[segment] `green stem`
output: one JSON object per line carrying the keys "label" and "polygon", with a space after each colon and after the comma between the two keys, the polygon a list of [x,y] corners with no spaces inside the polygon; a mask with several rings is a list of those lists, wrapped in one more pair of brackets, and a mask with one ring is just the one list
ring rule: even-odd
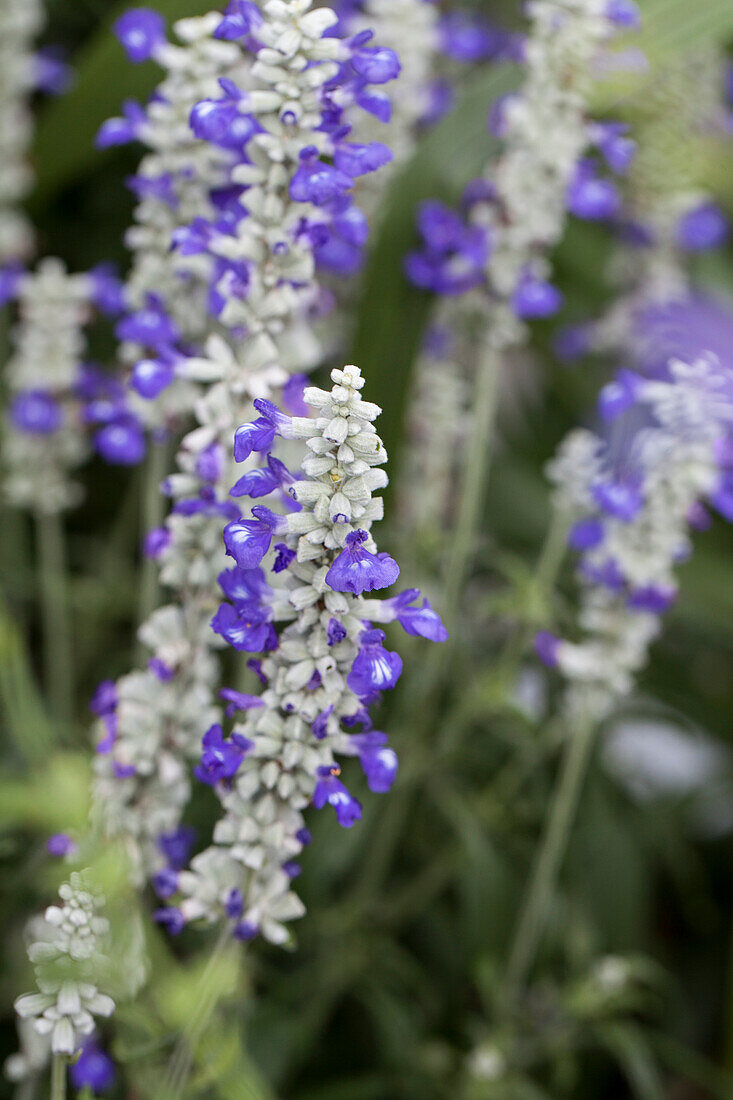
{"label": "green stem", "polygon": [[592,750],[595,726],[587,717],[581,717],[571,731],[553,798],[549,810],[544,834],[534,865],[510,954],[505,981],[505,996],[507,1001],[514,1000],[524,984],[535,959],[545,929],[557,882],[574,822]]}
{"label": "green stem", "polygon": [[167,1077],[165,1094],[166,1100],[181,1100],[185,1094],[185,1090],[194,1062],[197,1046],[211,1020],[217,1006],[218,998],[217,992],[211,988],[211,977],[218,961],[226,948],[232,941],[231,929],[225,925],[220,934],[198,983],[196,1006],[170,1060]]}
{"label": "green stem", "polygon": [[45,684],[53,720],[67,725],[72,720],[74,691],[73,684],[72,628],[69,602],[65,540],[63,521],[59,514],[44,514],[36,513],[36,541],[39,572],[42,622]]}
{"label": "green stem", "polygon": [[445,615],[450,629],[459,618],[461,597],[471,566],[487,483],[491,459],[491,444],[493,440],[501,362],[501,353],[487,346],[480,357],[474,396],[474,410],[471,430],[466,445],[466,462],[461,497],[455,531],[447,564],[443,604]]}
{"label": "green stem", "polygon": [[51,1091],[50,1100],[66,1100],[67,1090],[67,1060],[65,1056],[59,1055],[55,1055],[52,1062],[51,1081]]}
{"label": "green stem", "polygon": [[[168,471],[170,447],[165,443],[155,443],[151,447],[145,465],[142,494],[141,522],[143,538],[151,529],[161,526],[165,515],[165,503],[160,487]],[[158,605],[160,591],[158,566],[156,560],[146,557],[143,562],[138,609],[138,624],[142,625]]]}

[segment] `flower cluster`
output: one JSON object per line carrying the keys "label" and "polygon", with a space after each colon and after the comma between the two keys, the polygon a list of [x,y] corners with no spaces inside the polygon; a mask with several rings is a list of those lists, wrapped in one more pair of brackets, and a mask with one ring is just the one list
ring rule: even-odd
{"label": "flower cluster", "polygon": [[83,363],[85,347],[84,328],[92,320],[95,305],[101,312],[116,313],[120,285],[104,267],[85,275],[69,275],[60,261],[46,258],[34,273],[18,272],[6,280],[6,298],[18,297],[19,321],[12,337],[15,347],[6,370],[11,397],[8,429],[4,439],[5,490],[12,503],[47,514],[63,511],[78,501],[81,491],[70,475],[89,453],[85,427],[96,428],[92,441],[100,454],[113,464],[129,462],[129,449],[144,450],[144,439],[129,409],[124,390],[101,371]]}
{"label": "flower cluster", "polygon": [[29,189],[31,178],[27,156],[32,134],[32,121],[28,100],[36,82],[36,64],[33,51],[33,43],[43,23],[43,6],[41,0],[3,0],[0,10],[0,161],[2,168],[0,175],[0,264],[11,263],[28,257],[33,248],[33,231],[19,208]]}
{"label": "flower cluster", "polygon": [[[436,201],[423,203],[417,218],[422,247],[406,258],[406,273],[414,284],[441,296],[430,331],[441,335],[419,362],[410,428],[411,454],[408,465],[422,471],[437,452],[447,464],[455,464],[455,452],[448,449],[454,436],[442,429],[443,369],[464,381],[464,395],[471,397],[477,362],[498,373],[497,353],[505,353],[525,342],[527,321],[552,316],[562,305],[562,293],[550,280],[549,251],[560,241],[569,211],[590,219],[612,217],[620,202],[616,186],[601,169],[602,164],[620,174],[629,169],[635,150],[621,123],[595,123],[588,115],[587,100],[595,62],[621,27],[637,22],[634,4],[607,4],[594,0],[534,0],[526,6],[530,21],[528,36],[504,51],[525,65],[525,78],[519,91],[501,98],[490,110],[489,127],[502,144],[500,154],[489,162],[482,177],[467,185],[459,210]],[[462,412],[453,422],[468,420],[471,401],[464,401]],[[429,514],[437,499],[426,493],[424,502]]]}
{"label": "flower cluster", "polygon": [[98,989],[105,967],[104,942],[109,930],[108,921],[98,913],[106,899],[92,892],[82,875],[75,873],[60,889],[61,904],[47,909],[43,918],[34,923],[31,930],[34,940],[28,948],[29,959],[34,965],[39,992],[20,996],[14,1004],[20,1020],[31,1020],[36,1033],[49,1038],[52,1054],[71,1056],[94,1030],[94,1017],[109,1017],[115,1009],[114,1001]]}
{"label": "flower cluster", "polygon": [[[531,25],[524,49],[526,75],[521,91],[503,97],[492,106],[489,122],[491,132],[504,143],[501,155],[466,191],[461,213],[434,202],[422,209],[419,226],[424,247],[408,259],[408,273],[416,284],[441,294],[456,295],[485,284],[500,316],[504,344],[519,342],[522,321],[550,316],[559,310],[563,296],[549,280],[548,251],[560,240],[568,213],[590,220],[612,219],[620,210],[620,194],[603,169],[625,174],[636,150],[620,123],[595,123],[588,118],[586,102],[594,62],[619,26],[635,25],[637,16],[634,4],[606,4],[593,0],[535,0],[527,6]],[[597,156],[584,156],[589,149]]]}
{"label": "flower cluster", "polygon": [[[336,16],[328,9],[311,10],[307,0],[277,0],[259,5],[236,1],[209,29],[215,41],[227,42],[249,61],[240,87],[228,78],[218,85],[219,97],[200,101],[190,114],[191,127],[203,142],[237,155],[229,176],[232,218],[200,218],[174,232],[177,252],[206,259],[212,273],[208,293],[211,326],[224,331],[209,338],[198,356],[179,357],[174,374],[200,388],[195,410],[199,426],[182,440],[175,472],[163,485],[175,504],[165,528],[149,534],[145,550],[160,561],[162,582],[174,590],[175,601],[155,613],[140,634],[153,653],[148,668],[121,679],[100,722],[95,803],[108,829],[127,836],[140,876],[172,869],[161,857],[160,837],[176,832],[190,792],[189,764],[199,751],[201,732],[217,722],[216,690],[220,675],[215,650],[221,643],[209,626],[217,604],[217,577],[223,568],[222,527],[240,515],[232,496],[231,442],[236,426],[251,413],[253,398],[268,399],[279,389],[294,412],[302,406],[303,371],[313,369],[322,354],[312,327],[320,310],[319,258],[337,230],[363,244],[365,226],[351,196],[355,180],[389,160],[386,146],[347,142],[351,107],[370,108],[370,87],[394,78],[399,67],[393,52],[369,45],[369,34],[346,40],[328,35]],[[147,28],[137,12],[128,27]],[[241,135],[233,151],[230,133]]]}
{"label": "flower cluster", "polygon": [[[373,29],[380,44],[396,51],[401,66],[399,95],[392,100],[384,96],[374,101],[376,118],[386,126],[384,139],[393,151],[396,163],[403,163],[413,151],[418,125],[436,119],[449,103],[450,90],[437,85],[434,79],[441,43],[438,10],[429,0],[364,0],[359,5],[343,5],[342,24],[350,30],[360,31],[367,26]],[[378,197],[378,189],[373,187],[361,201],[366,201],[371,216]],[[384,186],[385,176],[379,179],[379,190]]]}
{"label": "flower cluster", "polygon": [[[219,577],[226,600],[215,616],[214,627],[234,648],[261,654],[255,665],[265,687],[261,697],[226,692],[233,714],[245,713],[228,740],[217,725],[205,735],[198,779],[215,787],[224,809],[212,846],[192,859],[191,869],[177,876],[182,903],[160,915],[174,932],[190,921],[229,919],[235,936],[247,940],[260,933],[276,944],[288,939],[287,922],[303,914],[303,906],[290,887],[298,872],[297,857],[310,838],[303,815],[306,808],[332,806],[340,824],[348,828],[361,817],[361,806],[342,781],[337,756],[357,756],[372,791],[387,791],[395,778],[398,760],[384,733],[373,730],[368,708],[397,683],[403,667],[399,655],[385,647],[385,633],[373,625],[398,621],[408,633],[443,642],[448,634],[427,601],[419,608],[417,589],[381,601],[366,594],[390,587],[399,577],[399,565],[387,554],[378,552],[369,531],[384,512],[378,493],[387,483],[385,449],[373,425],[380,408],[361,399],[363,379],[356,366],[333,370],[331,392],[309,388],[304,395],[316,418],[288,417],[267,401],[256,401],[259,419],[238,429],[235,448],[241,462],[253,453],[267,453],[266,465],[245,475],[234,490],[260,500],[286,491],[298,509],[281,516],[262,503],[253,505],[251,519],[240,519],[225,527],[225,545],[235,565]],[[275,439],[304,441],[307,453],[297,477],[271,454]]]}
{"label": "flower cluster", "polygon": [[690,554],[690,530],[708,525],[705,501],[719,507],[728,517],[733,406],[733,374],[715,356],[706,356],[690,364],[673,359],[666,380],[638,380],[632,405],[618,413],[606,442],[586,431],[572,432],[550,470],[561,515],[570,525],[569,546],[580,555],[581,606],[578,618],[580,641],[570,643],[544,631],[537,638],[538,653],[546,664],[558,667],[570,684],[568,707],[596,718],[605,716],[615,700],[631,690],[635,675],[646,661],[649,646],[659,631],[659,619],[676,598],[675,567]]}
{"label": "flower cluster", "polygon": [[197,104],[221,92],[219,80],[245,82],[249,66],[238,45],[215,35],[222,21],[221,13],[177,21],[174,28],[179,44],[167,42],[163,17],[150,9],[132,9],[118,20],[114,29],[132,61],[138,63],[153,58],[165,73],[147,107],[127,100],[123,115],[105,122],[96,139],[100,149],[138,140],[148,149],[129,185],[139,201],[125,241],[134,258],[126,287],[127,312],[118,327],[122,359],[132,367],[131,386],[139,398],[139,412],[155,425],[190,410],[196,395],[192,387],[179,382],[159,407],[151,402],[174,383],[174,367],[186,346],[201,344],[210,328],[208,293],[212,275],[210,258],[187,250],[171,250],[177,233],[198,220],[227,219],[235,194],[231,192],[229,174],[244,136],[235,129],[221,145],[205,140],[190,124]]}
{"label": "flower cluster", "polygon": [[[720,133],[725,77],[715,51],[705,51],[702,57],[679,62],[657,77],[649,91],[651,110],[635,126],[639,149],[623,192],[623,204],[610,227],[614,235],[614,249],[609,272],[615,284],[615,300],[601,318],[561,328],[556,340],[556,351],[561,360],[574,361],[591,352],[612,353],[643,358],[660,333],[659,316],[668,318],[675,308],[683,308],[690,319],[699,303],[691,287],[690,260],[699,254],[722,247],[731,235],[727,216],[698,182],[696,149],[702,137],[709,141]],[[703,339],[693,348],[668,349],[684,358],[710,349]],[[700,331],[704,324],[704,312],[695,328]],[[665,356],[662,348],[654,353],[659,359]]]}

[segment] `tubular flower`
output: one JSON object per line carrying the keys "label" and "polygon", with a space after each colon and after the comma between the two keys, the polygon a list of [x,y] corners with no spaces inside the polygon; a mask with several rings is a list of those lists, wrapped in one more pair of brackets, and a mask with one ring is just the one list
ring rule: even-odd
{"label": "tubular flower", "polygon": [[[420,594],[415,590],[387,600],[366,598],[364,593],[386,590],[398,579],[399,568],[391,557],[378,551],[371,534],[372,524],[383,517],[383,504],[377,494],[387,483],[385,449],[374,427],[380,408],[362,399],[363,378],[356,366],[332,371],[332,391],[308,388],[304,396],[316,419],[292,417],[282,426],[283,434],[306,443],[300,476],[293,479],[288,492],[300,509],[281,518],[277,546],[257,549],[256,560],[221,577],[227,607],[245,619],[276,624],[259,667],[266,681],[260,707],[249,707],[229,742],[221,742],[218,732],[205,735],[203,760],[213,760],[202,781],[215,784],[223,809],[211,847],[193,858],[190,869],[179,874],[179,911],[185,921],[231,919],[234,936],[244,920],[249,938],[258,932],[277,944],[288,940],[287,922],[302,915],[304,907],[292,889],[293,862],[309,839],[303,816],[308,807],[332,807],[341,826],[350,827],[361,817],[361,806],[344,781],[336,756],[358,756],[371,791],[387,792],[397,774],[397,759],[384,734],[372,730],[368,708],[382,693],[395,687],[403,667],[400,656],[386,647],[384,633],[371,624],[401,621],[407,631],[442,642],[448,636],[431,607],[412,608]],[[240,902],[233,916],[229,906],[233,891]],[[228,637],[219,615],[214,627]],[[271,584],[264,583],[265,569],[271,571]]]}

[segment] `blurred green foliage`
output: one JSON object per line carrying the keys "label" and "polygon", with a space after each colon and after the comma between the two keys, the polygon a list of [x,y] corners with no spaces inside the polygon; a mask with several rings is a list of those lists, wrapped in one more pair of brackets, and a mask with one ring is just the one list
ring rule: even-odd
{"label": "blurred green foliage", "polygon": [[[379,717],[400,750],[404,768],[389,799],[366,798],[362,825],[346,834],[326,815],[313,817],[315,842],[303,860],[302,892],[308,908],[292,955],[257,945],[243,957],[190,932],[172,946],[149,923],[138,900],[127,891],[124,858],[116,850],[89,855],[110,898],[115,926],[146,939],[152,967],[146,991],[121,1008],[112,1051],[126,1069],[116,1097],[172,1097],[170,1059],[193,1066],[186,1096],[243,1100],[699,1100],[733,1098],[732,835],[697,833],[685,798],[636,801],[607,773],[598,751],[581,806],[536,982],[518,1017],[503,1018],[497,1005],[498,982],[556,767],[560,732],[525,713],[511,695],[523,638],[552,613],[553,602],[534,573],[550,513],[542,469],[565,430],[586,420],[606,366],[570,370],[552,361],[546,327],[538,325],[534,395],[508,431],[490,480],[475,575],[451,647],[441,652],[443,687],[436,693],[419,646],[407,646],[402,690]],[[0,771],[0,914],[3,923],[2,1056],[16,1048],[11,1000],[29,982],[22,944],[23,922],[52,898],[61,872],[44,857],[44,838],[61,829],[82,834],[88,807],[88,733],[84,703],[98,680],[120,674],[132,661],[141,478],[94,465],[87,471],[88,501],[69,521],[70,577],[79,695],[74,726],[60,728],[39,692],[37,591],[32,562],[34,536],[23,517],[3,511],[0,551],[0,710],[4,735]],[[155,68],[129,66],[108,29],[123,4],[54,0],[47,39],[68,44],[77,73],[75,88],[60,100],[41,105],[34,159],[39,183],[30,205],[45,252],[58,253],[79,271],[103,258],[125,259],[121,239],[133,205],[121,182],[136,164],[136,151],[94,152],[95,129],[128,96],[145,97],[155,82]],[[486,105],[518,79],[510,68],[476,72],[467,79],[454,114],[424,139],[414,160],[394,182],[361,293],[353,355],[369,379],[369,396],[385,407],[383,427],[397,481],[411,373],[430,303],[403,281],[402,260],[413,239],[414,208],[424,197],[454,198],[492,151],[485,127]],[[704,537],[683,572],[683,595],[630,710],[708,733],[733,749],[733,531],[719,523]],[[633,115],[659,72],[688,50],[733,39],[731,0],[645,0],[642,44],[652,62],[651,74],[601,89],[598,107]],[[600,312],[609,293],[604,274],[609,245],[602,231],[575,225],[555,260],[571,316]],[[733,211],[731,151],[718,145],[699,152],[701,180]],[[700,265],[700,278],[713,287],[733,289],[730,255]],[[208,9],[196,0],[157,0],[170,18]],[[478,8],[511,19],[515,5],[483,3]],[[490,1071],[505,1060],[514,1068],[499,1082]],[[208,806],[193,809],[205,829]]]}

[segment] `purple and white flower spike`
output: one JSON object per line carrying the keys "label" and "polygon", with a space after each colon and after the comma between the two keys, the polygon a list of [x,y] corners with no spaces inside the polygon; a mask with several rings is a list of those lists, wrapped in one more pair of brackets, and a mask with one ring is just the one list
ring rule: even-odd
{"label": "purple and white flower spike", "polygon": [[[234,936],[242,922],[276,944],[289,939],[287,924],[305,911],[292,887],[294,862],[308,839],[303,815],[309,806],[333,808],[339,823],[348,829],[361,818],[362,808],[341,777],[338,755],[359,757],[371,791],[386,792],[396,777],[398,761],[384,734],[372,731],[368,710],[382,692],[394,688],[403,669],[400,656],[386,647],[385,634],[371,624],[400,620],[407,632],[443,642],[448,636],[430,605],[416,609],[417,589],[389,599],[366,599],[362,594],[391,587],[400,571],[390,555],[379,553],[371,535],[372,524],[382,518],[383,504],[377,493],[387,485],[385,449],[373,425],[381,410],[361,397],[364,380],[355,366],[332,371],[332,390],[306,389],[304,398],[316,419],[290,417],[283,433],[306,444],[306,455],[289,492],[301,508],[283,517],[278,546],[266,551],[253,568],[239,567],[222,575],[222,591],[227,598],[213,624],[231,644],[229,617],[238,617],[255,638],[257,623],[279,624],[280,634],[272,628],[260,667],[266,681],[261,707],[249,709],[227,742],[217,729],[206,734],[203,782],[214,782],[224,810],[211,847],[195,857],[178,879],[182,898],[176,910],[189,922],[231,920]],[[231,910],[231,896],[238,898],[235,912]]]}
{"label": "purple and white flower spike", "polygon": [[[733,370],[714,356],[705,356],[690,364],[675,359],[668,364],[666,380],[640,380],[635,388],[634,407],[616,418],[605,440],[579,429],[568,437],[548,472],[556,490],[556,507],[563,523],[569,527],[569,545],[579,556],[580,609],[577,618],[577,641],[566,641],[543,630],[536,639],[537,654],[546,665],[557,668],[568,682],[565,703],[568,712],[597,720],[604,718],[620,698],[629,693],[647,660],[649,647],[661,630],[661,617],[673,603],[677,592],[675,567],[691,553],[691,533],[703,504],[718,508],[727,519],[725,489],[730,477],[730,443],[733,438]],[[633,486],[631,493],[607,494],[608,485]]]}
{"label": "purple and white flower spike", "polygon": [[[260,415],[253,427],[236,433],[235,458],[242,460],[269,449],[289,431],[290,419],[271,402],[292,376],[314,369],[323,354],[314,330],[314,309],[321,297],[315,250],[333,223],[353,212],[353,177],[337,170],[340,193],[329,208],[322,207],[317,161],[327,167],[338,152],[349,154],[345,136],[360,98],[376,80],[383,82],[399,68],[392,51],[383,51],[378,72],[371,46],[332,36],[335,15],[304,0],[234,5],[227,12],[177,24],[176,33],[188,44],[181,49],[156,42],[155,58],[170,67],[171,102],[151,101],[141,133],[147,141],[151,119],[160,119],[158,138],[181,168],[179,203],[169,218],[167,192],[148,191],[142,202],[152,226],[165,226],[160,236],[134,232],[133,246],[140,242],[129,295],[135,308],[121,322],[118,334],[144,357],[133,376],[139,396],[145,389],[157,404],[168,391],[153,395],[172,368],[175,385],[193,386],[197,427],[182,439],[173,473],[162,486],[174,503],[164,536],[152,540],[163,583],[174,591],[173,600],[145,623],[139,635],[154,657],[149,667],[120,679],[112,750],[99,752],[94,804],[106,830],[126,837],[139,880],[162,869],[158,837],[178,828],[190,794],[192,767],[201,761],[201,736],[220,721],[218,648],[224,638],[240,650],[267,651],[276,639],[270,616],[259,611],[260,591],[218,609],[218,576],[227,574],[222,531],[229,524],[226,548],[248,572],[281,538],[283,518],[263,508],[241,522],[239,499],[229,494],[235,480],[230,447],[237,427],[253,415],[253,400]],[[276,459],[256,472],[252,459],[237,492],[275,490],[275,506],[294,506],[286,467]],[[99,748],[110,746],[108,723],[98,733]],[[155,179],[156,154],[145,173]],[[231,591],[241,592],[240,577],[234,576]],[[188,264],[194,279],[178,278]],[[181,143],[171,143],[169,122]],[[213,616],[221,638],[210,629]],[[276,560],[286,563],[288,547]]]}

